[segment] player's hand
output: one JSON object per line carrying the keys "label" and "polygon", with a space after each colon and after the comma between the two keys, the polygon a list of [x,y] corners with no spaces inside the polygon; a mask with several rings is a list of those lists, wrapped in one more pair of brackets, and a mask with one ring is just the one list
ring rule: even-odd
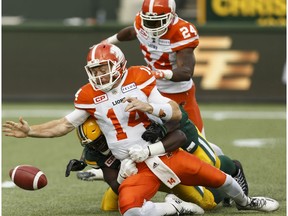
{"label": "player's hand", "polygon": [[152,71],[153,76],[157,79],[163,79],[165,76],[163,72],[161,71]]}
{"label": "player's hand", "polygon": [[152,121],[150,125],[146,128],[146,130],[142,135],[142,139],[143,139],[148,142],[154,143],[159,140],[160,140],[167,134],[167,130],[165,126],[165,125],[160,124],[154,121]]}
{"label": "player's hand", "polygon": [[9,136],[19,138],[23,138],[28,137],[29,131],[31,130],[29,125],[27,121],[26,121],[21,117],[19,117],[19,121],[18,123],[11,121],[7,121],[3,124],[3,128],[2,131],[4,132],[5,136]]}
{"label": "player's hand", "polygon": [[76,159],[72,159],[72,161],[71,159],[67,165],[65,173],[65,177],[68,177],[69,176],[71,171],[79,171],[84,169],[87,165],[84,161],[81,161]]}
{"label": "player's hand", "polygon": [[121,164],[117,179],[118,183],[121,184],[124,180],[125,179],[130,176],[137,174],[138,170],[134,161],[128,158],[121,161]]}
{"label": "player's hand", "polygon": [[151,114],[153,110],[153,107],[148,103],[144,102],[140,100],[135,97],[127,97],[121,102],[125,103],[128,102],[128,104],[125,109],[125,112],[131,112],[137,110],[144,112],[147,112]]}
{"label": "player's hand", "polygon": [[164,79],[162,78],[169,80],[172,78],[173,74],[174,73],[170,70],[155,70],[157,71],[152,71],[153,76],[157,79]]}
{"label": "player's hand", "polygon": [[129,149],[129,154],[131,159],[137,163],[145,161],[149,156],[149,149],[146,147],[143,148],[143,147],[139,145],[135,145]]}

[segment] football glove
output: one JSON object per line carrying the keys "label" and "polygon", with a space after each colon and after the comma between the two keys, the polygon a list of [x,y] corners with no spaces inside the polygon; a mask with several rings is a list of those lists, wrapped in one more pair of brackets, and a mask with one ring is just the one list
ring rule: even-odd
{"label": "football glove", "polygon": [[117,179],[117,182],[120,184],[128,177],[132,175],[133,175],[137,174],[138,170],[136,166],[135,162],[128,158],[121,161],[121,164]]}
{"label": "football glove", "polygon": [[67,165],[65,173],[65,177],[68,177],[69,176],[71,171],[79,171],[84,169],[87,165],[84,161],[79,160],[75,159],[72,159],[72,161],[71,159]]}
{"label": "football glove", "polygon": [[154,143],[159,140],[160,140],[167,134],[167,130],[165,126],[166,125],[163,125],[153,121],[146,129],[146,130],[142,135],[142,139],[143,139],[148,142]]}
{"label": "football glove", "polygon": [[137,163],[145,161],[149,156],[149,152],[150,154],[148,147],[143,147],[139,145],[135,145],[129,149],[129,153],[130,157],[133,161],[137,162]]}

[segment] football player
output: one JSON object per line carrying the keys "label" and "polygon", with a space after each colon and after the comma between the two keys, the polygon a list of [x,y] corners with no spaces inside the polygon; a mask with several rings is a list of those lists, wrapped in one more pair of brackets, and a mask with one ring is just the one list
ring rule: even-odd
{"label": "football player", "polygon": [[[106,140],[97,123],[93,117],[89,117],[84,123],[77,128],[77,134],[81,144],[84,148],[80,160],[74,159],[70,160],[67,166],[65,174],[66,178],[70,175],[70,171],[79,171],[84,169],[88,164],[94,168],[85,172],[78,172],[77,177],[82,180],[90,181],[97,180],[105,180],[110,186],[103,196],[102,200],[101,209],[107,211],[118,210],[118,187],[119,185],[117,181],[118,172],[121,162],[114,157],[108,147]],[[160,191],[170,193],[172,192],[177,195],[180,199],[197,204],[205,210],[213,209],[223,198],[220,193],[215,190],[210,191],[204,187],[198,186],[193,187],[179,184],[171,190],[163,185],[161,186]],[[153,141],[153,143],[161,137],[161,141],[166,145],[171,145],[179,147],[182,146],[182,143],[186,143],[187,138],[182,135],[185,134],[175,130],[168,133],[163,132],[163,128],[159,130],[158,126],[164,128],[155,122],[153,122],[142,135],[142,138],[148,139]],[[167,134],[167,137],[163,137]]]}
{"label": "football player", "polygon": [[135,16],[134,26],[130,26],[123,29],[116,34],[103,41],[104,42],[115,44],[122,41],[128,41],[138,39],[143,55],[148,67],[152,69],[153,73],[157,80],[157,86],[161,94],[175,101],[179,104],[184,104],[184,108],[187,112],[189,117],[201,132],[204,135],[203,123],[200,111],[196,100],[195,93],[196,89],[192,79],[194,72],[195,61],[194,50],[199,45],[199,36],[197,30],[193,24],[178,17],[176,13],[176,5],[174,0],[144,0],[142,6],[141,11]]}
{"label": "football player", "polygon": [[[102,42],[116,44],[123,41],[129,41],[138,39],[143,56],[148,67],[152,69],[154,75],[157,80],[157,86],[162,95],[175,101],[179,104],[184,104],[184,108],[187,112],[189,117],[204,136],[205,134],[203,122],[200,110],[195,96],[196,88],[192,78],[194,73],[195,61],[194,51],[197,47],[199,43],[199,36],[196,27],[191,23],[180,18],[176,13],[176,5],[174,0],[144,0],[141,9],[135,18],[134,25],[124,28],[117,33]],[[210,145],[218,156],[224,155],[222,149],[217,145],[210,142]],[[229,206],[230,200],[225,198],[224,205]],[[248,185],[246,185],[245,193],[248,195]],[[241,165],[237,160],[237,167]]]}
{"label": "football player", "polygon": [[[168,196],[165,203],[155,203],[150,200],[156,193],[162,183],[171,188],[181,183],[188,186],[195,186],[200,185],[217,189],[234,200],[239,210],[253,210],[269,212],[279,209],[279,203],[274,199],[263,197],[247,197],[237,182],[229,175],[201,160],[194,155],[178,149],[168,149],[161,141],[151,144],[141,138],[150,122],[150,115],[156,120],[171,121],[179,121],[182,117],[181,110],[176,102],[161,95],[156,86],[156,81],[150,68],[142,66],[133,66],[126,69],[126,60],[122,51],[116,45],[100,43],[90,48],[87,57],[87,64],[85,68],[88,76],[89,82],[77,91],[74,102],[75,110],[62,118],[44,123],[30,126],[23,118],[19,118],[19,122],[7,121],[2,125],[6,136],[11,136],[20,138],[29,137],[56,137],[63,136],[85,122],[89,116],[94,116],[107,141],[108,147],[116,158],[121,161],[120,171],[118,177],[123,180],[118,188],[118,203],[120,213],[125,216],[138,215],[160,215],[171,214],[176,211],[172,203],[177,203],[175,197]],[[126,173],[121,171],[132,167],[137,168],[137,173]],[[187,209],[182,206],[183,213],[192,213],[194,208]],[[120,174],[125,174],[126,180]]]}
{"label": "football player", "polygon": [[[248,192],[247,182],[240,162],[236,161],[233,163],[229,157],[223,155],[221,156],[217,156],[206,140],[201,134],[193,123],[188,118],[187,114],[180,105],[182,113],[182,118],[180,122],[167,122],[163,125],[155,122],[151,123],[143,134],[141,138],[154,144],[157,140],[161,140],[165,135],[170,133],[179,128],[187,137],[186,141],[176,140],[172,142],[178,142],[178,146],[190,153],[192,153],[202,160],[220,169],[226,173],[231,175],[241,186],[246,196]],[[83,146],[86,146],[87,143],[94,143],[95,146],[106,146],[104,140],[106,139],[98,139],[102,142],[95,141],[101,133],[99,131],[96,121],[92,119],[88,119],[84,124],[78,127],[78,136]],[[179,192],[185,195],[180,195],[180,198],[197,204],[206,210],[215,207],[216,203],[218,204],[222,199],[221,195],[220,195],[214,191],[215,197],[215,202],[210,203],[206,203],[206,197],[203,202],[201,195],[204,194],[197,187],[194,193],[190,190]],[[99,170],[91,169],[84,172],[80,172],[76,175],[79,179],[89,181],[103,179],[103,173]],[[89,151],[85,147],[82,159],[90,165],[96,165],[98,160],[100,160],[99,156],[99,152],[93,154],[93,149],[96,150],[96,148],[87,148],[91,150]],[[84,162],[72,159],[67,167],[68,171],[74,167],[70,164],[75,164],[76,168],[78,168],[78,164],[82,164]],[[102,209],[107,210],[112,210],[108,208],[102,201]],[[75,171],[84,169],[84,167],[79,166],[80,169],[72,169]],[[109,148],[105,147],[105,152]],[[115,197],[115,195],[111,195],[111,197]],[[105,196],[105,199],[110,199]],[[190,198],[188,194],[192,195]]]}

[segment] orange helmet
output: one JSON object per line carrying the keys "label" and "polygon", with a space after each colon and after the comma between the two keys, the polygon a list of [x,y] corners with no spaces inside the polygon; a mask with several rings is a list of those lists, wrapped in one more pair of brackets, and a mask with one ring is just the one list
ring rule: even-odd
{"label": "orange helmet", "polygon": [[[118,47],[112,44],[106,44],[103,43],[92,46],[88,52],[87,61],[87,65],[84,67],[88,75],[89,81],[92,86],[95,90],[102,90],[106,92],[111,90],[116,82],[121,78],[123,74],[126,70],[126,64],[127,62],[123,53]],[[103,75],[96,76],[91,70],[91,68],[102,66],[103,65],[108,65],[109,72]],[[109,82],[103,84],[101,78],[109,75]]]}
{"label": "orange helmet", "polygon": [[140,13],[141,21],[143,29],[147,32],[149,36],[154,37],[160,37],[164,35],[168,30],[169,25],[174,21],[175,13],[176,9],[176,5],[174,0],[144,0],[143,2],[142,9]]}

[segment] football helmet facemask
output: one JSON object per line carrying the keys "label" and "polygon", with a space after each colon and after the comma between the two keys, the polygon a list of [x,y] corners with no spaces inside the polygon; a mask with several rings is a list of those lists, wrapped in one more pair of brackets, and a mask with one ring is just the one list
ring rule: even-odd
{"label": "football helmet facemask", "polygon": [[172,24],[176,15],[175,10],[176,12],[176,5],[174,0],[144,0],[140,14],[141,20],[141,24],[143,28],[147,33],[150,37],[156,38],[160,38],[162,36],[168,31],[168,27]]}
{"label": "football helmet facemask", "polygon": [[95,119],[91,115],[82,125],[78,126],[76,132],[81,144],[83,147],[87,146],[87,147],[96,151],[100,151],[103,154],[108,154],[110,150],[109,150],[106,139],[102,132],[101,132],[100,128]]}
{"label": "football helmet facemask", "polygon": [[[90,48],[87,57],[87,64],[85,67],[86,73],[87,71],[89,81],[92,86],[94,90],[101,90],[105,92],[110,91],[113,87],[116,82],[121,78],[126,71],[126,64],[127,62],[123,53],[118,47],[112,44],[106,44],[102,43],[94,46]],[[103,65],[108,65],[108,72],[104,74],[98,76],[94,73],[93,73],[91,69],[97,67],[101,66]],[[105,83],[101,83],[104,76],[107,78],[107,75],[109,81]]]}

